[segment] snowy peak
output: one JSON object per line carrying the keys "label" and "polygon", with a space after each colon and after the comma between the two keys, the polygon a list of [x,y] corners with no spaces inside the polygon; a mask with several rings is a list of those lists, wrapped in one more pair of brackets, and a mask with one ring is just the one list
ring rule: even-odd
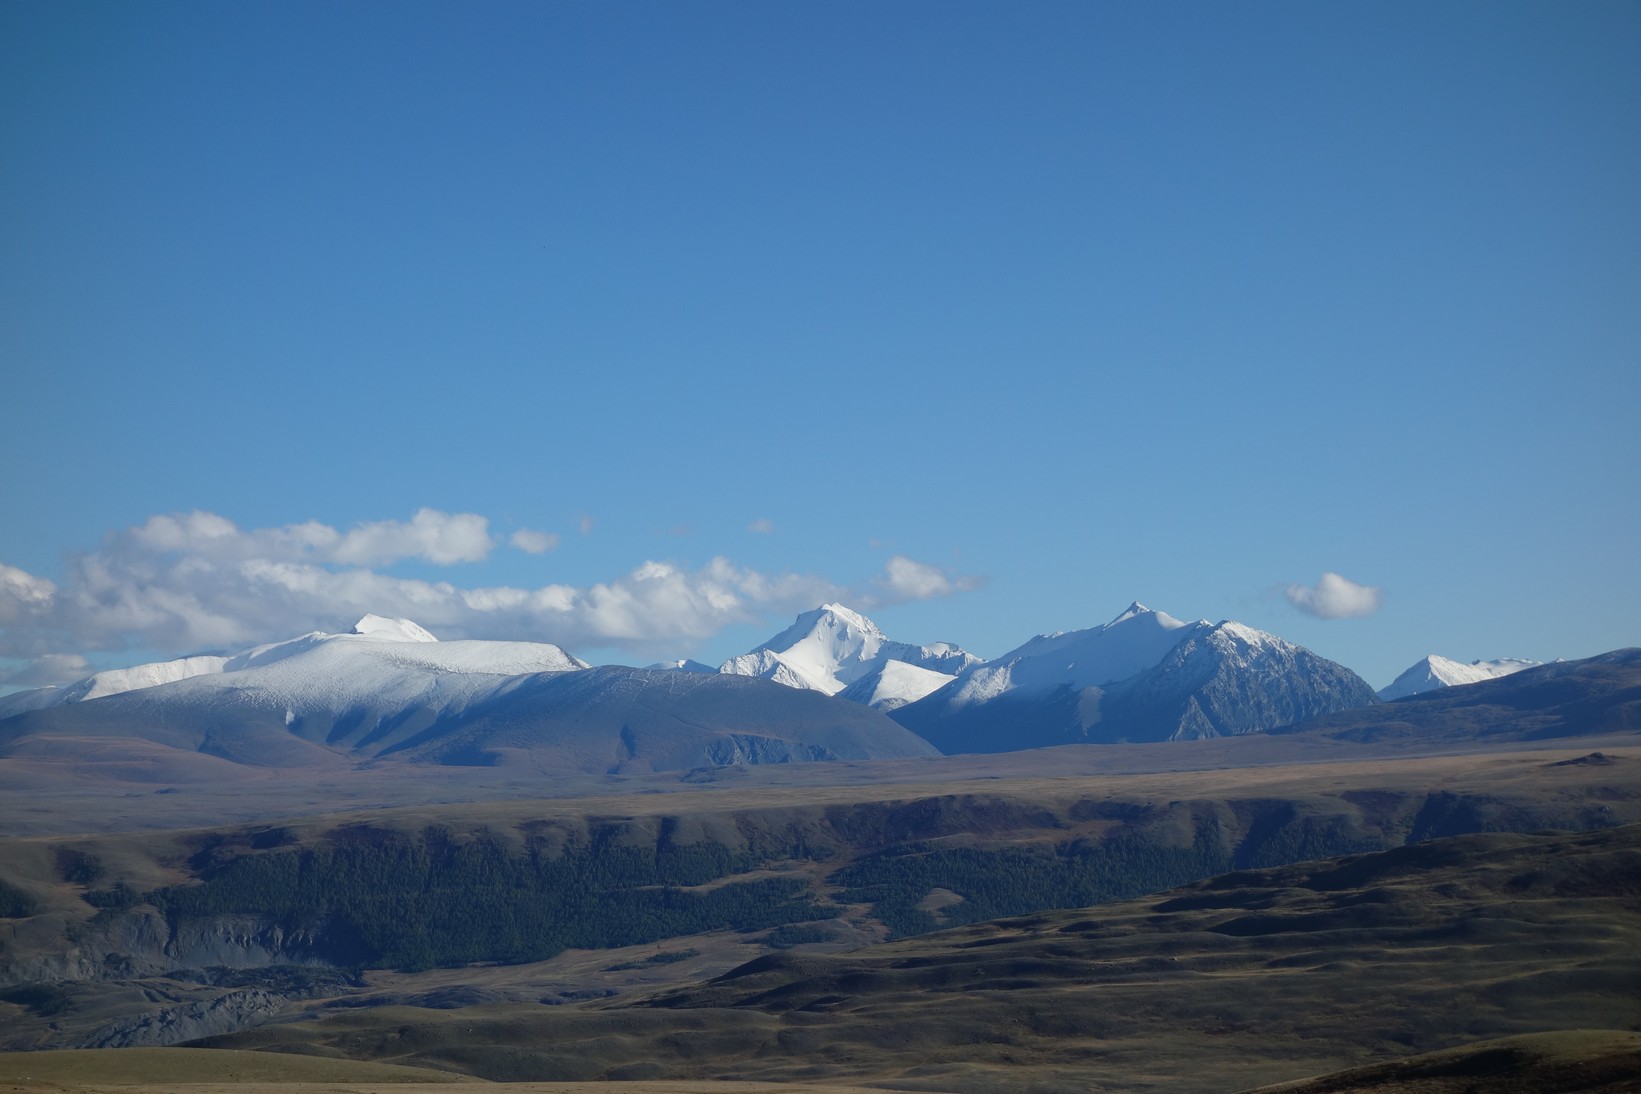
{"label": "snowy peak", "polygon": [[1037,636],[1019,647],[960,676],[949,697],[958,706],[987,701],[1009,691],[1043,692],[1067,685],[1074,690],[1104,685],[1130,677],[1159,663],[1172,648],[1187,638],[1214,629],[1205,620],[1189,624],[1135,602],[1107,624],[1085,629]]}
{"label": "snowy peak", "polygon": [[1039,636],[994,661],[972,668],[935,693],[891,712],[891,717],[947,752],[995,752],[1062,744],[1156,741],[1228,736],[1266,730],[1337,710],[1374,703],[1373,690],[1348,670],[1281,638],[1234,621],[1186,623],[1136,602],[1108,623],[1083,630]]}
{"label": "snowy peak", "polygon": [[727,661],[719,668],[720,673],[759,676],[792,686],[836,695],[891,660],[949,676],[980,660],[948,642],[923,647],[890,640],[873,621],[840,604],[831,603],[799,615],[791,626],[750,652]]}
{"label": "snowy peak", "polygon": [[1124,611],[1107,623],[1104,627],[1112,627],[1137,616],[1152,614],[1157,614],[1140,602],[1136,600],[1129,605]]}
{"label": "snowy peak", "polygon": [[842,666],[850,661],[870,661],[888,638],[872,621],[840,605],[828,604],[816,610],[799,615],[793,625],[758,648],[793,655],[793,660],[806,664]]}
{"label": "snowy peak", "polygon": [[1511,658],[1465,663],[1432,654],[1419,661],[1401,674],[1389,685],[1378,692],[1379,699],[1388,701],[1441,688],[1479,682],[1504,676],[1528,668],[1537,666],[1541,662]]}
{"label": "snowy peak", "polygon": [[425,642],[438,642],[437,638],[419,625],[407,619],[385,617],[367,613],[353,627],[351,634],[382,640]]}
{"label": "snowy peak", "polygon": [[813,618],[817,624],[829,627],[851,629],[861,634],[873,636],[882,639],[886,637],[879,627],[871,620],[841,604],[835,603],[826,603],[814,612],[805,614]]}
{"label": "snowy peak", "polygon": [[1226,620],[1214,626],[1209,633],[1209,637],[1222,650],[1244,652],[1273,651],[1285,651],[1299,648],[1292,643],[1273,634],[1255,629],[1234,621]]}

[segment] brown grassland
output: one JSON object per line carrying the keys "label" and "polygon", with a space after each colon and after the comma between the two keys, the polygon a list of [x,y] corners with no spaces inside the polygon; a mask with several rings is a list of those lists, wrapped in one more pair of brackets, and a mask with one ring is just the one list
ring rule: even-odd
{"label": "brown grassland", "polygon": [[[206,1040],[201,1047],[0,1053],[0,1091],[174,1090],[183,1093],[453,1089],[502,1081],[518,1092],[612,1088],[624,1094],[882,1089],[946,1091],[1234,1090],[1287,1081],[1292,1091],[1627,1090],[1637,1086],[1641,992],[1641,746],[1622,736],[1421,755],[1402,742],[1235,740],[1193,746],[1073,747],[1011,755],[715,774],[704,782],[631,780],[540,797],[518,773],[368,787],[349,810],[341,786],[194,786],[161,796],[132,782],[97,805],[92,783],[48,782],[39,796],[0,795],[0,820],[20,833],[0,843],[0,867],[39,900],[46,913],[3,937],[12,955],[59,945],[55,933],[91,913],[53,865],[64,846],[97,855],[110,876],[142,888],[180,882],[206,829],[281,827],[300,844],[354,822],[412,832],[432,824],[516,840],[528,825],[616,823],[647,839],[663,820],[692,839],[735,841],[755,830],[799,831],[834,841],[834,858],[772,865],[826,893],[826,874],[897,839],[998,847],[1099,838],[1111,822],[1092,803],[1222,817],[1227,840],[1245,837],[1252,803],[1281,802],[1302,817],[1337,818],[1397,849],[1377,855],[1240,872],[1136,900],[987,922],[888,943],[864,906],[848,907],[833,942],[774,953],[756,937],[721,931],[619,950],[573,950],[533,964],[369,973],[347,1007],[311,998],[266,1024]],[[1435,796],[1461,804],[1471,835],[1402,847]],[[135,830],[124,810],[159,804],[150,822],[186,817],[191,829]],[[439,1010],[402,1001],[460,988],[479,1003]],[[535,998],[595,988],[617,994],[546,1007]],[[30,1020],[21,1008],[0,1002],[0,1019],[14,1029]],[[643,964],[663,950],[695,952],[677,964]],[[65,830],[62,810],[84,806],[77,831]],[[198,816],[232,799],[221,820],[206,826]],[[950,907],[952,893],[931,892],[929,909]],[[511,780],[498,799],[482,778]]]}

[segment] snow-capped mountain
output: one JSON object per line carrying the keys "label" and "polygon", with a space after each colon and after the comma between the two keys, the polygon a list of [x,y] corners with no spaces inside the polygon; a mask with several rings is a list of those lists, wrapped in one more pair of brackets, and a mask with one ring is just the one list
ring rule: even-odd
{"label": "snow-capped mountain", "polygon": [[165,750],[207,754],[254,767],[284,767],[388,759],[469,766],[522,761],[541,771],[592,774],[728,764],[932,756],[934,748],[879,713],[758,680],[704,673],[591,667],[553,644],[525,642],[441,641],[411,621],[367,616],[349,634],[314,633],[223,657],[141,666],[55,690],[50,704],[0,719],[0,757],[54,750],[65,737],[89,755],[100,738],[143,749],[163,771]]}
{"label": "snow-capped mountain", "polygon": [[1064,743],[1179,740],[1249,733],[1376,701],[1372,689],[1351,671],[1282,639],[1231,621],[1186,623],[1136,603],[1101,627],[1037,637],[994,661],[971,668],[939,690],[890,714],[945,752],[996,752]]}
{"label": "snow-capped mountain", "polygon": [[1156,666],[1108,688],[1107,715],[1100,726],[1108,740],[1116,733],[1138,741],[1167,727],[1167,740],[1202,739],[1265,731],[1342,710],[1372,705],[1377,701],[1371,687],[1351,670],[1275,635],[1226,620],[1182,641]]}
{"label": "snow-capped mountain", "polygon": [[586,664],[554,644],[525,642],[461,641],[443,642],[412,621],[367,614],[346,634],[314,632],[290,640],[258,646],[227,656],[198,656],[102,672],[66,687],[37,689],[0,699],[0,717],[193,680],[191,694],[230,693],[238,703],[263,701],[289,710],[342,712],[365,705],[398,705],[441,690],[446,698],[453,694],[452,675],[481,674],[488,677],[588,668]]}
{"label": "snow-capped mountain", "polygon": [[1389,685],[1378,692],[1380,700],[1388,701],[1445,687],[1473,683],[1505,676],[1524,669],[1538,666],[1541,662],[1511,658],[1488,661],[1477,660],[1468,664],[1436,655],[1429,655],[1403,672]]}
{"label": "snow-capped mountain", "polygon": [[0,719],[17,714],[154,686],[204,674],[221,672],[228,659],[223,656],[201,655],[99,672],[70,685],[44,687],[0,697]]}
{"label": "snow-capped mountain", "polygon": [[1181,641],[1212,627],[1205,619],[1189,624],[1135,602],[1108,623],[1087,629],[1041,635],[991,661],[970,668],[943,692],[943,702],[953,710],[995,699],[1009,692],[1036,694],[1064,688],[1079,690],[1124,679],[1156,664]]}
{"label": "snow-capped mountain", "polygon": [[[911,694],[921,687],[939,688],[964,669],[980,663],[980,659],[947,642],[921,646],[890,640],[871,620],[839,604],[828,604],[798,616],[792,626],[748,653],[726,661],[718,670],[722,674],[762,677],[791,687],[836,695],[867,676],[879,676],[884,666],[893,661],[924,671],[927,675],[909,674],[895,668],[890,674],[893,681],[880,698],[904,703],[927,693]],[[875,686],[863,693],[875,694]]]}

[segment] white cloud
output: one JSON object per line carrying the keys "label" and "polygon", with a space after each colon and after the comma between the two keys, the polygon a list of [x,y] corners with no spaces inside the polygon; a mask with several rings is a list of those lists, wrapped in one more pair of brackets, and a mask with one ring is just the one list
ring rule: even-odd
{"label": "white cloud", "polygon": [[343,537],[331,552],[331,560],[344,564],[380,565],[406,558],[418,558],[441,565],[482,561],[494,546],[486,518],[473,514],[449,514],[426,508],[417,511],[410,522],[380,521],[360,525]]}
{"label": "white cloud", "polygon": [[17,568],[0,563],[0,625],[10,624],[49,609],[56,592],[56,585],[47,579],[37,577]]}
{"label": "white cloud", "polygon": [[1380,609],[1383,591],[1377,587],[1360,584],[1333,572],[1325,572],[1314,586],[1291,584],[1283,591],[1286,598],[1298,610],[1322,619],[1352,618],[1372,615]]}
{"label": "white cloud", "polygon": [[586,536],[590,534],[596,522],[592,516],[586,515],[581,515],[578,520],[578,525],[581,535]]}
{"label": "white cloud", "polygon": [[509,541],[514,547],[529,554],[540,555],[557,548],[560,538],[555,534],[535,530],[521,529],[510,534]]}
{"label": "white cloud", "polygon": [[387,520],[363,523],[346,532],[315,521],[266,529],[244,530],[222,516],[204,511],[154,516],[141,525],[110,536],[113,551],[137,551],[158,555],[183,555],[219,562],[259,559],[382,566],[406,559],[418,559],[440,565],[483,561],[494,546],[485,517],[470,513],[451,514],[423,507],[407,522]]}
{"label": "white cloud", "polygon": [[[37,661],[37,677],[71,670],[54,650],[103,651],[137,648],[161,654],[237,648],[317,630],[343,630],[366,613],[413,619],[441,637],[552,641],[570,648],[616,647],[645,655],[675,654],[733,624],[768,623],[832,600],[870,607],[950,595],[983,582],[896,554],[880,577],[853,589],[811,574],[761,572],[720,557],[692,570],[667,561],[647,561],[619,577],[585,586],[473,586],[381,573],[380,564],[413,557],[444,564],[482,559],[494,544],[484,517],[422,509],[409,522],[376,521],[345,532],[317,522],[246,530],[213,513],[163,515],[106,536],[98,549],[71,556],[59,583],[0,562],[0,657]],[[551,549],[557,540],[549,534],[520,529],[507,538],[520,550]]]}
{"label": "white cloud", "polygon": [[886,562],[883,575],[872,582],[877,592],[860,599],[874,606],[879,606],[949,596],[956,592],[975,589],[984,584],[984,578],[971,575],[951,576],[938,567],[900,555],[894,555]]}
{"label": "white cloud", "polygon": [[[445,639],[468,637],[554,641],[569,647],[619,646],[638,652],[672,652],[732,624],[761,622],[848,595],[846,589],[814,575],[758,572],[718,557],[697,570],[652,560],[615,579],[583,587],[555,584],[534,588],[471,586],[387,574],[357,560],[384,562],[413,556],[444,563],[482,558],[492,544],[485,518],[423,509],[410,522],[378,521],[345,533],[318,523],[246,530],[210,512],[163,516],[107,536],[99,549],[71,557],[61,585],[0,562],[0,657],[38,658],[54,650],[110,650],[134,648],[175,652],[238,647],[310,631],[343,629],[367,612],[414,619]],[[547,547],[548,534],[523,531],[509,538],[520,549]]]}
{"label": "white cloud", "polygon": [[774,524],[770,519],[761,517],[751,522],[748,526],[748,531],[753,533],[764,534],[774,533],[775,528]]}

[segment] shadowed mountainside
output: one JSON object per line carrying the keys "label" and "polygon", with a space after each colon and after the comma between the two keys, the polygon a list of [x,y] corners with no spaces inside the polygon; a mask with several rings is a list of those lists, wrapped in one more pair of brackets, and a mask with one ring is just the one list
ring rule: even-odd
{"label": "shadowed mountainside", "polygon": [[179,781],[198,753],[253,767],[314,767],[341,772],[357,761],[394,760],[453,766],[523,765],[556,775],[646,772],[726,765],[934,756],[934,748],[876,711],[753,678],[608,667],[492,678],[489,689],[446,710],[419,700],[411,704],[302,714],[279,703],[239,701],[239,695],[189,680],[26,713],[0,721],[0,757],[30,758],[66,738],[89,759],[140,742],[170,750]]}
{"label": "shadowed mountainside", "polygon": [[[1282,639],[1229,621],[1217,625],[1191,624],[1162,632],[1168,639],[1179,638],[1155,663],[1116,679],[1050,681],[998,691],[1015,671],[1043,673],[1048,654],[1020,659],[1027,664],[982,665],[922,699],[890,711],[890,717],[933,743],[944,754],[1001,752],[1063,744],[1201,740],[1252,733],[1335,711],[1378,703],[1372,688],[1348,669]],[[1110,631],[1160,616],[1136,604],[1127,615],[1096,631]],[[1076,636],[1047,636],[1039,641],[1047,647]],[[1075,663],[1060,671],[1075,674]]]}
{"label": "shadowed mountainside", "polygon": [[1497,679],[1450,687],[1377,705],[1334,713],[1272,730],[1274,735],[1315,734],[1355,743],[1375,743],[1409,739],[1452,744],[1526,742],[1602,734],[1641,732],[1641,648],[1626,648],[1586,659],[1537,666]]}

